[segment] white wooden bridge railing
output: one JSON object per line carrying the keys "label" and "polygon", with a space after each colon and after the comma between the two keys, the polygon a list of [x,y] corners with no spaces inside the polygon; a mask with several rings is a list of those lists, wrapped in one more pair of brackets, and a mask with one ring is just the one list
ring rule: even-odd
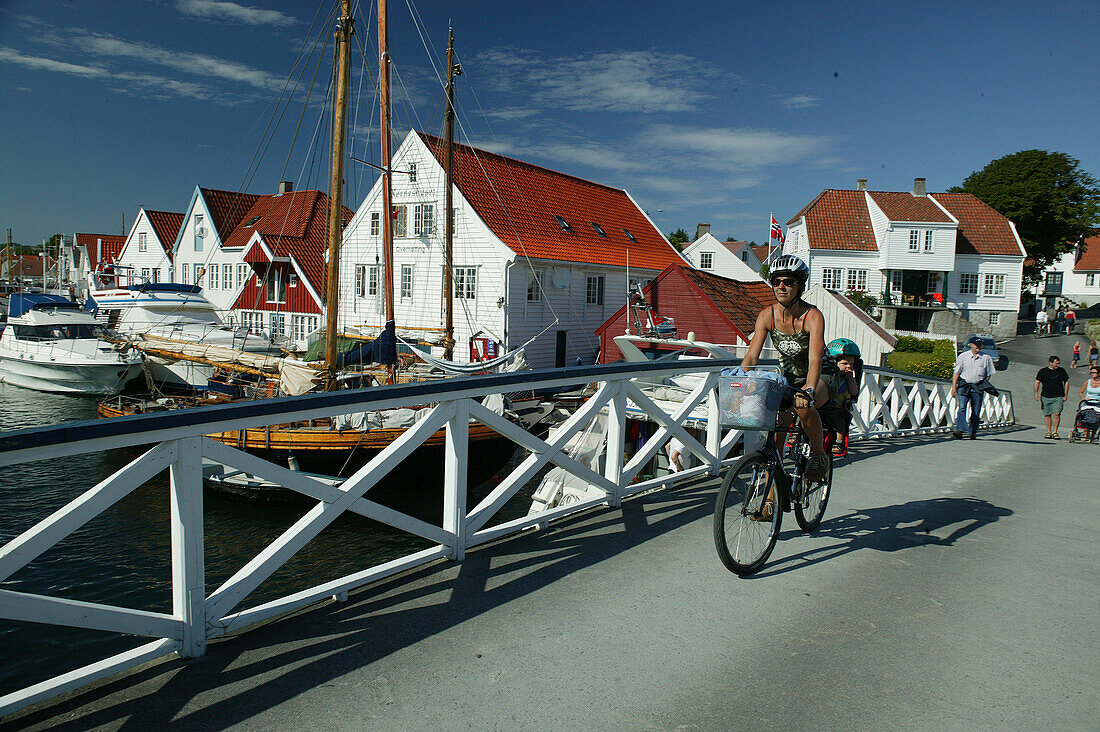
{"label": "white wooden bridge railing", "polygon": [[[715,360],[633,363],[465,378],[259,401],[0,433],[0,467],[97,451],[157,443],[152,448],[0,548],[0,584],[140,486],[167,469],[170,473],[172,606],[170,614],[0,589],[1,618],[129,634],[153,639],[145,645],[0,697],[0,716],[166,654],[202,656],[207,640],[330,597],[344,598],[349,590],[438,559],[462,560],[468,548],[598,505],[618,506],[624,497],[718,471],[742,435],[733,429],[724,433],[717,424],[717,372],[733,362]],[[202,436],[208,433],[428,403],[436,407],[338,487],[324,483]],[[317,502],[302,517],[208,596],[205,587],[202,463],[205,458],[280,484]],[[431,547],[262,604],[238,609],[248,595],[345,511],[361,515],[433,542]],[[947,382],[868,367],[853,424],[852,439],[950,431],[955,405]],[[442,523],[435,525],[374,502],[367,495],[371,487],[440,428],[446,430]],[[595,382],[597,391],[546,442],[482,406],[478,400],[489,394],[551,388]],[[486,497],[472,508],[466,504],[469,420],[480,421],[531,453]],[[600,489],[600,496],[487,527],[488,522],[520,489],[551,463]],[[606,415],[608,451],[601,474],[567,455],[566,443],[602,412]],[[703,463],[681,473],[636,481],[643,468],[673,435]],[[633,380],[653,381],[686,373],[705,376],[670,413],[660,409]],[[634,455],[625,455],[627,401],[659,427]],[[984,400],[982,420],[987,427],[1011,424],[1014,420],[1010,393]],[[682,426],[693,412],[707,414],[704,445]]]}

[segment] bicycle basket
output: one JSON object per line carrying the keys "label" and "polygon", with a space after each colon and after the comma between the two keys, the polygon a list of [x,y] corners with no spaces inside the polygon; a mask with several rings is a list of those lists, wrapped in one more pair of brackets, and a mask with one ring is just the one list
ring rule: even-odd
{"label": "bicycle basket", "polygon": [[785,387],[774,379],[751,376],[720,376],[719,381],[718,399],[720,424],[724,427],[746,430],[759,430],[768,431],[775,428],[777,415]]}

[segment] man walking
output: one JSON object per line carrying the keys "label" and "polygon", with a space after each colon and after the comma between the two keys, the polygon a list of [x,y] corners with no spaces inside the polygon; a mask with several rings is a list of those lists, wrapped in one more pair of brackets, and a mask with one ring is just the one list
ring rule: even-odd
{"label": "man walking", "polygon": [[1069,379],[1067,372],[1061,367],[1059,357],[1051,355],[1048,361],[1048,367],[1042,368],[1037,372],[1034,390],[1035,400],[1040,402],[1048,432],[1045,438],[1059,439],[1058,432],[1060,417],[1065,402],[1068,398],[1068,391],[1066,387]]}
{"label": "man walking", "polygon": [[994,388],[987,381],[995,372],[995,367],[990,356],[981,351],[981,340],[975,336],[970,338],[968,342],[969,349],[958,356],[954,369],[951,394],[958,398],[958,408],[953,435],[954,439],[962,439],[963,433],[967,426],[967,408],[969,404],[971,412],[969,422],[969,436],[972,441],[976,438],[980,417],[983,392]]}

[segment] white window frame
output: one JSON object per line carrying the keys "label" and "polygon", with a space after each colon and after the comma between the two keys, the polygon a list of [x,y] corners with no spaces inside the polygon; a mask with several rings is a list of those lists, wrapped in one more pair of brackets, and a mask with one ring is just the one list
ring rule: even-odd
{"label": "white window frame", "polygon": [[920,232],[915,229],[909,230],[909,241],[908,250],[911,252],[918,252],[920,247]]}
{"label": "white window frame", "polygon": [[233,285],[233,264],[229,263],[222,264],[222,277],[224,289],[231,290],[235,289]]}
{"label": "white window frame", "polygon": [[414,206],[414,236],[419,237],[427,237],[435,235],[434,204],[418,204]]}
{"label": "white window frame", "polygon": [[141,268],[141,277],[144,281],[148,282],[152,282],[153,280],[150,268]]}
{"label": "white window frame", "polygon": [[900,270],[895,270],[891,272],[890,286],[892,292],[902,292],[904,273]]}
{"label": "white window frame", "polygon": [[713,252],[708,251],[706,252],[700,252],[700,269],[713,269]]}
{"label": "white window frame", "polygon": [[1085,277],[1085,287],[1094,287],[1096,284],[1096,277],[1095,273],[1088,273]]}
{"label": "white window frame", "polygon": [[411,161],[408,165],[408,178],[409,182],[417,182],[417,163]]}
{"label": "white window frame", "polygon": [[354,289],[354,293],[355,297],[361,298],[365,297],[366,285],[366,265],[360,264],[355,264]]}
{"label": "white window frame", "polygon": [[1005,282],[1006,276],[1003,274],[983,274],[981,292],[983,296],[990,297],[1003,297],[1005,294]]}
{"label": "white window frame", "polygon": [[370,265],[367,269],[367,286],[366,291],[368,296],[377,296],[379,291],[379,265]]}
{"label": "white window frame", "polygon": [[370,215],[370,227],[369,231],[371,236],[378,236],[380,232],[380,212],[372,212]]}
{"label": "white window frame", "polygon": [[138,234],[138,252],[147,252],[147,233],[142,232]]}
{"label": "white window frame", "polygon": [[221,268],[217,263],[209,265],[208,289],[212,290],[221,289],[220,282],[220,276]]}
{"label": "white window frame", "polygon": [[194,277],[194,284],[199,285],[202,278],[204,269],[202,263],[193,263]]}
{"label": "white window frame", "polygon": [[528,270],[528,280],[526,301],[534,303],[543,301],[541,282],[545,274],[544,270]]}
{"label": "white window frame", "polygon": [[833,291],[840,291],[843,274],[843,269],[838,267],[823,267],[821,281],[823,288]]}
{"label": "white window frame", "polygon": [[265,279],[265,302],[272,303],[286,303],[286,284],[283,278],[281,269],[269,266]]}
{"label": "white window frame", "polygon": [[407,204],[393,205],[394,212],[393,223],[393,237],[407,237],[408,209]]}
{"label": "white window frame", "polygon": [[846,287],[846,291],[857,291],[866,292],[867,288],[868,269],[850,269],[847,270]]}
{"label": "white window frame", "polygon": [[236,289],[242,289],[243,287],[248,281],[250,273],[250,266],[246,263],[238,263],[236,266]]}
{"label": "white window frame", "polygon": [[187,263],[182,263],[180,268],[181,274],[181,284],[189,284],[190,276],[190,267]]}
{"label": "white window frame", "polygon": [[586,275],[586,306],[602,306],[604,303],[605,287],[605,275]]}
{"label": "white window frame", "polygon": [[477,274],[477,266],[467,266],[465,267],[455,267],[453,271],[453,277],[454,299],[472,300],[476,298]]}
{"label": "white window frame", "polygon": [[270,312],[269,317],[269,322],[270,326],[269,331],[272,338],[282,337],[286,335],[286,314],[281,312]]}
{"label": "white window frame", "polygon": [[960,295],[978,295],[979,277],[978,273],[972,273],[964,272],[959,274],[959,279],[958,290]]}
{"label": "white window frame", "polygon": [[999,320],[1000,312],[991,312],[989,315],[989,326],[999,326]]}
{"label": "white window frame", "polygon": [[414,290],[413,288],[414,280],[414,267],[410,264],[402,264],[400,267],[400,300],[412,299]]}
{"label": "white window frame", "polygon": [[934,245],[933,230],[925,230],[924,242],[923,251],[926,253],[934,253]]}
{"label": "white window frame", "polygon": [[194,228],[193,247],[194,251],[203,251],[204,245],[204,219],[203,215],[196,214],[194,221]]}

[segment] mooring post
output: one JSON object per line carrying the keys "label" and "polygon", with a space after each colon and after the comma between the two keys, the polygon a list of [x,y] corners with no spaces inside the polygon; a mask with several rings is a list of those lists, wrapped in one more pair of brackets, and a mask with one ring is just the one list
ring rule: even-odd
{"label": "mooring post", "polygon": [[206,636],[202,475],[202,436],[178,439],[177,458],[170,466],[171,535],[173,615],[183,622],[180,656],[197,657],[205,654]]}

